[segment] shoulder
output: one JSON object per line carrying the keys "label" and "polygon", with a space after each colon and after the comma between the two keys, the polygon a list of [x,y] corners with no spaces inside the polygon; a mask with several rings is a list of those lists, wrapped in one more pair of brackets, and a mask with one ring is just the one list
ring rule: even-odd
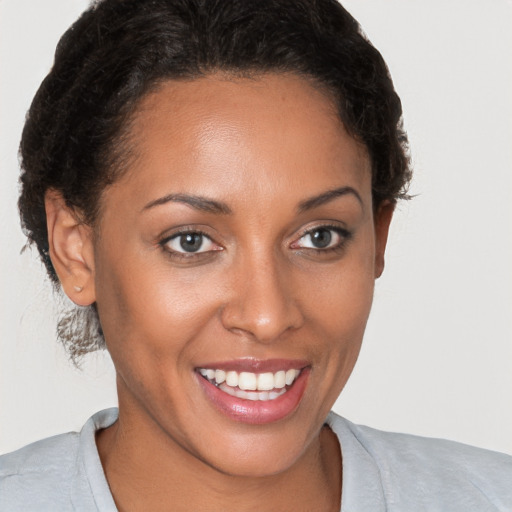
{"label": "shoulder", "polygon": [[349,446],[349,450],[363,450],[377,470],[384,495],[390,504],[422,503],[430,507],[436,503],[443,509],[471,511],[476,510],[512,510],[512,457],[508,455],[470,446],[457,442],[382,431],[354,424],[336,415],[330,415],[329,423],[340,439],[343,448],[343,438]]}
{"label": "shoulder", "polygon": [[114,408],[98,412],[86,422],[80,433],[74,432],[59,435],[36,442],[18,450],[0,457],[0,512],[13,512],[33,510],[44,511],[90,511],[94,510],[115,511],[116,508],[103,472],[95,441],[95,435],[98,430],[109,426],[117,419],[118,411]]}
{"label": "shoulder", "polygon": [[512,471],[512,456],[448,440],[424,437],[407,434],[382,431],[362,425],[356,425],[344,419],[348,427],[359,442],[363,444],[382,464],[389,463],[398,463],[408,466],[412,465],[426,471],[435,467],[436,471],[450,468],[465,469],[470,472],[482,473],[482,470],[490,470],[490,474],[497,473],[497,478]]}
{"label": "shoulder", "polygon": [[67,433],[39,441],[0,457],[0,494],[2,498],[2,510],[21,510],[25,504],[38,504],[39,509],[43,511],[46,503],[53,506],[57,503],[62,506],[66,505],[61,501],[68,495],[72,480],[72,475],[76,474],[79,442],[79,433]]}

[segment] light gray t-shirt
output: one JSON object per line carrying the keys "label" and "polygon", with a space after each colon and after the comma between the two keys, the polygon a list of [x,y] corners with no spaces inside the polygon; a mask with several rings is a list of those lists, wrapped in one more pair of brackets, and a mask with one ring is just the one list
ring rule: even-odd
{"label": "light gray t-shirt", "polygon": [[[331,412],[326,422],[338,437],[343,455],[342,512],[498,512],[512,512],[512,457],[502,454],[472,447],[454,442],[386,432],[355,425]],[[15,452],[0,457],[0,512],[60,511],[91,511],[116,512],[116,507],[103,471],[95,442],[95,431],[107,427],[117,420],[117,409],[108,409],[95,414],[84,426],[80,433],[69,433],[49,438],[29,445]]]}

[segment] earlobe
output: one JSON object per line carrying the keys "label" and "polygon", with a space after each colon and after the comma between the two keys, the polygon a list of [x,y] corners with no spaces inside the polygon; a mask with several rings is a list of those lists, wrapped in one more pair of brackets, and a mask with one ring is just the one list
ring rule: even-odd
{"label": "earlobe", "polygon": [[395,203],[390,201],[383,201],[379,206],[376,213],[374,222],[375,226],[375,279],[381,276],[383,272],[385,264],[385,253],[389,229],[395,207]]}
{"label": "earlobe", "polygon": [[51,260],[63,289],[67,296],[78,305],[87,306],[95,302],[94,269],[94,257],[92,233],[92,229],[81,221],[75,211],[67,205],[60,192],[50,189],[45,193],[45,205],[47,221],[49,252]]}

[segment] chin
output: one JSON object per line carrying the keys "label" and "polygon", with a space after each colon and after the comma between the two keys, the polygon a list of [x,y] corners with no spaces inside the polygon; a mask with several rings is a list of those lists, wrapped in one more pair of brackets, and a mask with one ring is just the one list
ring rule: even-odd
{"label": "chin", "polygon": [[304,434],[294,434],[287,430],[278,436],[266,432],[253,435],[241,436],[228,436],[222,439],[216,436],[215,451],[210,451],[200,458],[208,465],[220,473],[234,477],[259,478],[271,477],[285,472],[295,465],[307,449],[310,440],[304,438]]}

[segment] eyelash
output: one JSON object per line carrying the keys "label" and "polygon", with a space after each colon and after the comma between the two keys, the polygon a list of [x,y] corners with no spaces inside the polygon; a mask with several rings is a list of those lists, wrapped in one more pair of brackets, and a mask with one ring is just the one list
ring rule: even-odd
{"label": "eyelash", "polygon": [[336,233],[340,239],[334,246],[325,248],[303,247],[296,247],[297,250],[308,251],[314,251],[316,254],[327,255],[344,250],[348,242],[352,239],[353,233],[348,230],[337,225],[318,225],[303,232],[297,240],[297,242],[293,242],[292,246],[305,237],[321,230],[330,231]]}
{"label": "eyelash", "polygon": [[211,251],[195,252],[183,252],[177,251],[168,247],[169,242],[176,240],[185,235],[199,235],[203,237],[203,244],[205,239],[209,240],[211,243],[216,244],[215,243],[208,234],[201,230],[196,228],[184,228],[164,238],[157,243],[162,249],[166,253],[172,258],[185,260],[196,259],[199,257],[207,255],[213,252],[221,251],[222,248],[210,250]]}
{"label": "eyelash", "polygon": [[[184,228],[164,238],[157,243],[164,252],[168,254],[171,258],[185,260],[195,259],[209,255],[213,252],[224,250],[214,242],[208,234],[201,230],[196,228]],[[339,226],[333,225],[319,225],[304,231],[290,246],[294,250],[306,252],[313,252],[317,254],[326,255],[336,252],[342,251],[353,236],[352,232]],[[182,252],[169,248],[168,243],[185,235],[199,235],[203,237],[202,245],[205,239],[220,248],[211,250],[199,252]],[[332,247],[321,248],[293,246],[305,237],[322,230],[334,232],[341,240]]]}

